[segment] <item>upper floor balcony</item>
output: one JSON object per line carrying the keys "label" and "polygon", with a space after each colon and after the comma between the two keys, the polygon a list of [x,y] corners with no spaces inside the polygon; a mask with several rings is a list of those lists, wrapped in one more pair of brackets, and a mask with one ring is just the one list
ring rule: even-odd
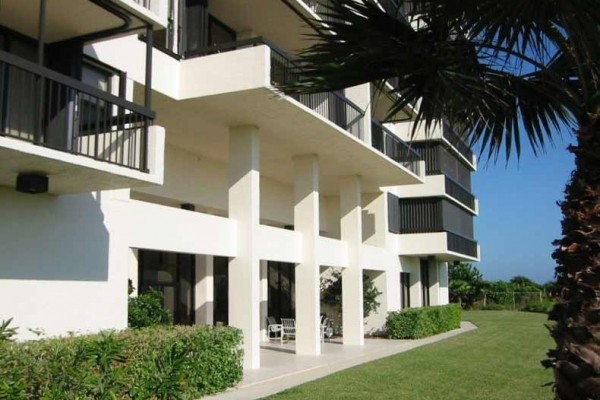
{"label": "upper floor balcony", "polygon": [[443,198],[399,198],[390,194],[388,198],[389,231],[398,235],[399,250],[401,255],[422,255],[434,254],[445,260],[459,260],[464,259],[475,260],[479,259],[479,248],[474,238],[473,215],[457,205]]}
{"label": "upper floor balcony", "polygon": [[155,114],[143,107],[11,54],[0,51],[0,159],[0,185],[14,186],[17,174],[36,173],[48,177],[50,182],[49,193],[59,194],[128,187],[150,183],[159,183],[163,177],[157,175],[164,145],[164,136],[151,127]]}
{"label": "upper floor balcony", "polygon": [[[150,109],[150,90],[146,91],[144,106],[127,101],[125,74],[99,62],[88,61],[83,54],[84,43],[141,28],[149,32],[159,25],[155,15],[149,16],[143,14],[149,11],[130,0],[109,1],[13,1],[2,1],[0,38],[3,48],[0,52],[0,158],[0,185],[15,186],[21,191],[60,194],[122,188],[162,182],[162,167],[164,136],[162,129],[152,126],[155,115]],[[35,188],[26,188],[20,183],[32,176],[42,183]],[[150,77],[151,57],[142,58]],[[138,7],[146,11],[130,11]],[[118,88],[111,85],[118,81]]]}
{"label": "upper floor balcony", "polygon": [[422,126],[418,126],[416,131],[413,135],[413,124],[409,122],[399,123],[395,125],[395,130],[397,134],[405,140],[416,143],[432,141],[440,142],[452,153],[466,165],[470,170],[475,171],[477,168],[477,160],[473,152],[462,137],[456,133],[452,127],[447,122],[443,121],[432,127],[427,133]]}
{"label": "upper floor balcony", "polygon": [[100,37],[110,31],[140,29],[150,26],[154,29],[159,29],[167,25],[167,7],[168,0],[70,0],[2,0],[0,18],[0,25],[31,38],[37,38],[40,32],[40,21],[44,21],[42,28],[45,43],[54,43],[71,39]]}

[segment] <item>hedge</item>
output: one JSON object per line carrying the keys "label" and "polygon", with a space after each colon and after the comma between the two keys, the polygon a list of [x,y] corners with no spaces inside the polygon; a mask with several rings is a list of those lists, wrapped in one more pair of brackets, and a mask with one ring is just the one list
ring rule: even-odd
{"label": "hedge", "polygon": [[170,326],[128,330],[118,333],[106,332],[96,335],[78,336],[17,343],[0,343],[0,399],[156,399],[192,399],[221,391],[238,383],[242,377],[241,331],[231,328]]}
{"label": "hedge", "polygon": [[387,332],[390,339],[417,339],[456,329],[460,327],[462,308],[457,304],[452,304],[448,305],[401,310],[403,311],[389,313],[386,322]]}

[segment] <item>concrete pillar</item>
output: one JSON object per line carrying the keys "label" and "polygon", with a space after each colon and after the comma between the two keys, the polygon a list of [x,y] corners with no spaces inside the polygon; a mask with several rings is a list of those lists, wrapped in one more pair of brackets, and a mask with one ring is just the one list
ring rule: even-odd
{"label": "concrete pillar", "polygon": [[195,318],[196,324],[203,325],[214,325],[214,269],[213,256],[207,255],[197,255],[195,263],[196,284],[195,287]]}
{"label": "concrete pillar", "polygon": [[363,297],[362,268],[360,264],[360,256],[362,244],[362,221],[361,198],[361,180],[359,176],[351,176],[341,179],[340,186],[341,240],[346,242],[348,247],[348,268],[343,269],[342,276],[343,344],[364,345]]}
{"label": "concrete pillar", "polygon": [[317,355],[321,353],[320,329],[320,270],[317,258],[317,243],[319,235],[319,169],[318,160],[315,155],[294,156],[294,230],[302,234],[302,262],[295,267],[296,319],[296,354]]}
{"label": "concrete pillar", "polygon": [[411,308],[422,307],[423,305],[422,290],[422,286],[420,268],[420,260],[417,258],[411,258],[411,264],[410,269],[406,272],[410,272],[410,298]]}
{"label": "concrete pillar", "polygon": [[138,250],[131,248],[129,250],[128,265],[129,269],[128,278],[131,283],[133,287],[133,292],[129,295],[132,297],[136,297],[139,292],[139,271]]}
{"label": "concrete pillar", "polygon": [[389,273],[385,271],[364,271],[372,280],[375,286],[381,293],[376,300],[381,304],[376,311],[372,311],[370,315],[364,319],[366,320],[365,329],[367,334],[374,335],[380,334],[384,331],[388,310],[388,297],[387,277]]}
{"label": "concrete pillar", "polygon": [[440,300],[440,287],[439,264],[433,256],[428,259],[429,265],[429,284],[430,282],[429,290],[430,304],[433,306],[441,305]]}
{"label": "concrete pillar", "polygon": [[251,126],[230,128],[229,142],[229,218],[237,222],[237,255],[229,261],[229,324],[242,330],[244,341],[243,345],[244,355],[243,365],[245,369],[260,368],[260,272],[255,231],[259,224],[260,195],[259,182],[259,143],[258,128]]}
{"label": "concrete pillar", "polygon": [[448,274],[448,262],[442,262],[438,264],[439,272],[439,304],[444,305],[449,304],[449,292],[448,279],[449,281]]}
{"label": "concrete pillar", "polygon": [[261,260],[260,263],[260,321],[261,337],[263,341],[267,341],[267,322],[266,318],[268,317],[268,260]]}

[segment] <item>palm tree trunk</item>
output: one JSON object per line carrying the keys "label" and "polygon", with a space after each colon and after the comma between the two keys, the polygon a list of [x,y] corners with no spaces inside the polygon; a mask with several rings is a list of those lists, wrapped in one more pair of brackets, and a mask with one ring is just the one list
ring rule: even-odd
{"label": "palm tree trunk", "polygon": [[561,291],[558,296],[558,302],[550,313],[549,319],[557,322],[551,329],[551,333],[556,343],[556,348],[548,352],[549,359],[543,362],[545,366],[554,368],[555,378],[555,395],[558,400],[600,399],[600,117],[594,116],[581,125],[577,133],[577,145],[568,147],[575,156],[575,169],[565,191],[565,200],[559,204],[563,212],[562,231],[562,239],[555,241],[556,249],[552,256],[557,261],[556,274]]}

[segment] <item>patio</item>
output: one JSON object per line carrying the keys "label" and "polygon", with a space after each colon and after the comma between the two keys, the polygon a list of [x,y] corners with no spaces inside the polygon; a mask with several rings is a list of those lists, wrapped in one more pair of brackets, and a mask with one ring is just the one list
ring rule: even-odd
{"label": "patio", "polygon": [[261,368],[254,370],[245,370],[243,381],[232,390],[210,397],[212,399],[224,400],[229,399],[257,399],[277,393],[291,387],[358,365],[406,351],[455,336],[477,328],[469,322],[462,322],[460,329],[427,338],[416,340],[365,339],[365,346],[342,345],[342,338],[335,338],[323,344],[321,356],[295,356],[295,342],[291,341],[281,344],[275,341],[261,344]]}

